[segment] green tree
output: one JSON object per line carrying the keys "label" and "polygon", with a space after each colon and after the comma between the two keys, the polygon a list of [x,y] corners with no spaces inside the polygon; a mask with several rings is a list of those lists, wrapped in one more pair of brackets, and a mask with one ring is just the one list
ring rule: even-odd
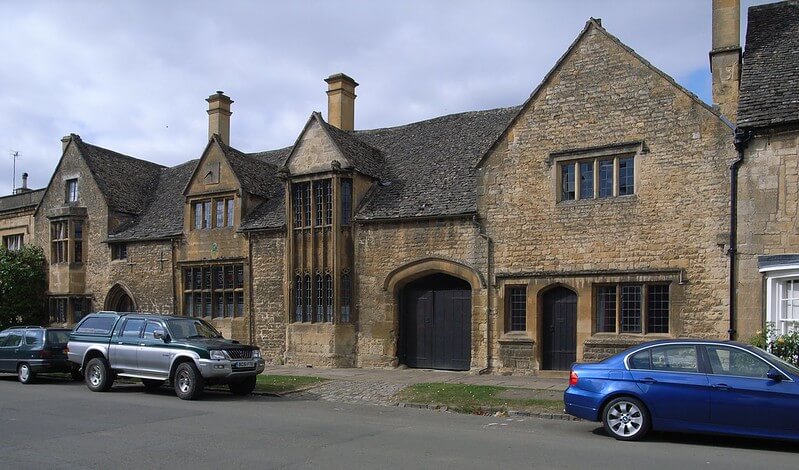
{"label": "green tree", "polygon": [[9,251],[4,247],[0,247],[0,329],[17,324],[37,324],[42,325],[48,320],[45,311],[45,293],[46,285],[45,260],[43,250],[36,246],[28,245],[17,251]]}

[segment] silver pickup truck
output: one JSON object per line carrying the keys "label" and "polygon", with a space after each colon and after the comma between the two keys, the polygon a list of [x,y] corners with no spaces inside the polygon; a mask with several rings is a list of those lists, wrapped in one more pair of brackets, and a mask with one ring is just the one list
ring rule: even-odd
{"label": "silver pickup truck", "polygon": [[224,339],[214,327],[201,319],[177,316],[131,313],[101,312],[88,315],[78,324],[70,335],[68,346],[68,359],[80,367],[89,389],[93,391],[109,391],[117,376],[140,378],[147,390],[155,390],[165,383],[172,383],[178,398],[189,400],[200,397],[206,385],[227,384],[232,394],[247,395],[255,389],[257,375],[264,371],[264,362],[257,347],[241,344],[236,341]]}

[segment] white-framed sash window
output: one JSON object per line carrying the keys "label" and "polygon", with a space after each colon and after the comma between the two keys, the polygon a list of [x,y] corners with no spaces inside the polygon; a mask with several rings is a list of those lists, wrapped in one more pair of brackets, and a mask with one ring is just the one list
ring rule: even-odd
{"label": "white-framed sash window", "polygon": [[777,334],[784,334],[794,329],[799,330],[799,265],[785,265],[783,266],[771,266],[759,269],[766,276],[766,321],[773,324]]}

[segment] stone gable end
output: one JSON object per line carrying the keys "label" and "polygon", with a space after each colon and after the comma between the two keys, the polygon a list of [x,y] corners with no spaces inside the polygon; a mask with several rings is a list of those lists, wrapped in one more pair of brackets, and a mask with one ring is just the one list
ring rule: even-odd
{"label": "stone gable end", "polygon": [[[485,218],[486,231],[494,243],[494,265],[498,294],[494,306],[500,314],[497,335],[506,334],[504,287],[527,285],[527,337],[535,342],[531,363],[541,365],[541,342],[547,327],[543,324],[543,296],[550,289],[560,285],[575,293],[577,300],[577,359],[605,356],[619,343],[619,333],[602,333],[597,340],[595,292],[598,285],[617,285],[621,283],[666,283],[670,292],[668,336],[725,337],[728,311],[727,260],[725,243],[729,241],[729,166],[736,156],[732,143],[732,131],[716,114],[599,27],[591,24],[544,82],[478,168],[478,210]],[[561,166],[583,161],[598,162],[600,154],[604,158],[634,157],[634,194],[613,197],[561,200]],[[632,343],[654,338],[645,333],[632,335]],[[595,357],[592,348],[601,349],[604,339],[610,345]]]}
{"label": "stone gable end", "polygon": [[229,191],[240,190],[240,184],[238,179],[227,160],[220,146],[216,142],[212,142],[207,148],[203,154],[187,186],[185,194],[189,196]]}
{"label": "stone gable end", "polygon": [[342,169],[349,169],[352,165],[345,157],[334,142],[316,119],[313,118],[299,139],[288,162],[288,167],[292,175],[298,175],[309,174],[327,171],[331,170],[331,162],[335,160],[340,163]]}

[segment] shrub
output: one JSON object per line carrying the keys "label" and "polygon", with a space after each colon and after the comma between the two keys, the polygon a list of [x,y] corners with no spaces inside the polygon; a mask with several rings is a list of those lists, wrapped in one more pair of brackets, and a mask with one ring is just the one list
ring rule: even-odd
{"label": "shrub", "polygon": [[10,251],[0,245],[0,329],[17,324],[42,324],[47,321],[44,307],[45,303],[46,276],[44,268],[44,253],[40,247],[28,245],[17,251]]}
{"label": "shrub", "polygon": [[751,344],[771,353],[792,364],[799,365],[799,331],[792,329],[784,334],[777,334],[773,323],[766,323],[765,327],[749,340]]}

